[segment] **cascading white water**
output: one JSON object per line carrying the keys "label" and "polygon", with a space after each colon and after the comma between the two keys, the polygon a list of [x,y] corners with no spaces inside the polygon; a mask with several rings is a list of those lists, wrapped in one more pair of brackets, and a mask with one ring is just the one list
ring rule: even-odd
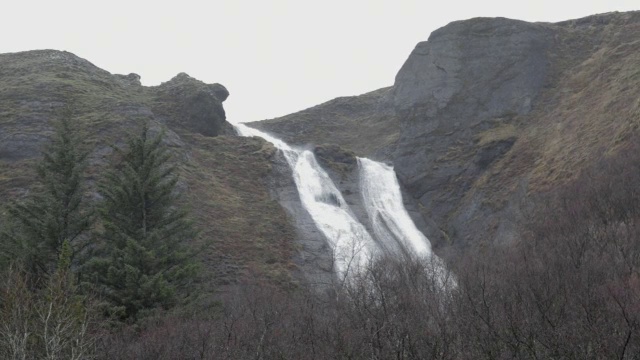
{"label": "cascading white water", "polygon": [[381,253],[390,252],[401,253],[431,261],[433,271],[442,288],[450,288],[455,285],[442,261],[432,253],[429,240],[417,228],[404,207],[398,181],[392,167],[364,158],[358,158],[360,173],[360,188],[364,204],[376,241],[353,213],[332,180],[317,162],[313,153],[308,150],[292,148],[284,142],[256,129],[240,124],[235,124],[236,130],[240,136],[256,136],[265,139],[281,150],[292,171],[294,180],[303,206],[309,214],[318,228],[328,240],[333,250],[335,270],[345,279],[364,268],[373,257]]}
{"label": "cascading white water", "polygon": [[384,164],[364,158],[358,158],[360,173],[360,186],[363,202],[371,223],[376,238],[390,249],[400,250],[414,254],[420,257],[431,256],[430,242],[417,228],[404,207],[399,185],[393,168]]}
{"label": "cascading white water", "polygon": [[310,215],[316,225],[327,238],[333,250],[335,269],[344,277],[348,277],[351,273],[356,273],[366,265],[376,251],[375,243],[366,229],[355,217],[341,194],[325,171],[320,167],[311,151],[292,148],[282,141],[260,131],[237,123],[236,130],[242,136],[258,136],[270,142],[282,151],[291,169],[303,206]]}
{"label": "cascading white water", "polygon": [[417,228],[404,206],[403,200],[396,174],[392,167],[366,158],[358,158],[360,181],[360,187],[362,198],[374,235],[387,251],[399,252],[430,261],[432,269],[441,288],[450,289],[456,287],[456,282],[446,268],[443,261],[432,253],[430,243],[426,236]]}

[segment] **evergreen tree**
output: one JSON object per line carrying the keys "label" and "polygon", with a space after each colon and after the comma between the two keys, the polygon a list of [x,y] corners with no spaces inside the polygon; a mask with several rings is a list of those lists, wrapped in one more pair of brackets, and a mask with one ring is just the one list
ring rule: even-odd
{"label": "evergreen tree", "polygon": [[83,198],[84,186],[84,173],[88,152],[83,149],[81,136],[70,115],[67,111],[54,125],[55,131],[50,143],[45,146],[42,159],[36,166],[36,182],[25,199],[9,204],[7,211],[7,221],[0,237],[1,256],[4,264],[17,260],[37,279],[54,272],[64,242],[68,241],[71,247],[71,261],[81,247],[80,240],[82,236],[92,225],[92,213]]}
{"label": "evergreen tree", "polygon": [[91,280],[98,285],[102,294],[114,305],[109,311],[122,318],[135,318],[140,311],[161,306],[168,307],[174,302],[176,289],[190,280],[195,275],[196,265],[192,260],[193,255],[184,244],[196,236],[193,224],[187,218],[187,212],[176,206],[175,186],[178,180],[175,167],[170,164],[170,153],[162,142],[164,131],[155,136],[150,135],[149,124],[145,123],[137,136],[129,138],[126,150],[115,149],[121,161],[109,171],[100,187],[100,193],[104,199],[100,212],[103,226],[102,243],[92,264]]}

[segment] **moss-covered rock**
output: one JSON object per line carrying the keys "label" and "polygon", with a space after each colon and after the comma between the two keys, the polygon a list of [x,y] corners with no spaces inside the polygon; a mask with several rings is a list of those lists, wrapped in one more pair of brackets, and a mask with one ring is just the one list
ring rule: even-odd
{"label": "moss-covered rock", "polygon": [[165,118],[169,126],[179,128],[209,136],[216,136],[222,134],[232,134],[232,128],[226,121],[225,113],[222,103],[227,98],[229,94],[225,87],[219,84],[206,84],[184,73],[180,73],[168,82],[163,83],[159,86],[150,88],[151,107],[156,115]]}
{"label": "moss-covered rock", "polygon": [[345,173],[353,170],[357,165],[357,161],[355,153],[352,151],[335,144],[323,144],[315,147],[313,151],[317,159],[323,167],[328,167],[327,166],[340,173]]}

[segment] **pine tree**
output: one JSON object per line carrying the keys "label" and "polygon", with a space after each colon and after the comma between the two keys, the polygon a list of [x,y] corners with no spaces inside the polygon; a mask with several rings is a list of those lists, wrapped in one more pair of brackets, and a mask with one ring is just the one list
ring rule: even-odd
{"label": "pine tree", "polygon": [[93,217],[83,198],[84,186],[84,173],[88,152],[84,150],[81,135],[71,117],[71,113],[69,109],[54,125],[55,131],[50,143],[45,146],[42,159],[36,166],[36,183],[25,199],[11,203],[7,208],[8,219],[4,229],[0,235],[0,244],[3,263],[18,261],[37,279],[54,272],[64,242],[68,241],[71,246],[71,261],[81,247],[80,240],[83,234],[91,227]]}
{"label": "pine tree", "polygon": [[91,267],[92,281],[98,285],[103,295],[114,305],[109,311],[123,318],[135,318],[141,310],[170,306],[175,298],[176,289],[195,275],[196,265],[192,260],[194,254],[184,245],[196,236],[193,224],[187,218],[187,212],[177,206],[175,188],[177,181],[176,168],[170,164],[170,153],[162,142],[164,131],[153,137],[149,129],[149,124],[145,122],[138,136],[129,138],[126,150],[115,149],[121,161],[109,171],[100,187],[100,193],[104,199],[100,212],[103,226],[102,244]]}

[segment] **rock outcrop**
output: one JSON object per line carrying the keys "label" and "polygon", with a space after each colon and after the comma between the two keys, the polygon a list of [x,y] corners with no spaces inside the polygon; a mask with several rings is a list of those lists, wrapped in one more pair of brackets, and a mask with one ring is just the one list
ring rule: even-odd
{"label": "rock outcrop", "polygon": [[[503,116],[512,113],[524,114],[529,112],[546,79],[549,63],[547,52],[553,41],[554,33],[548,26],[501,18],[478,18],[470,20],[455,22],[433,32],[427,41],[418,44],[397,74],[394,86],[394,103],[397,111],[421,112],[430,117],[435,117],[446,108],[456,105],[458,117],[463,121],[469,118],[486,118]],[[410,120],[402,116],[404,122]],[[460,123],[463,127],[469,124]]]}
{"label": "rock outcrop", "polygon": [[232,127],[227,122],[222,102],[226,100],[229,94],[226,88],[219,84],[206,84],[184,73],[180,73],[171,80],[151,89],[154,98],[152,107],[155,113],[167,119],[168,124],[175,127],[180,127],[193,132],[200,133],[206,136],[216,136],[222,134],[233,134]]}
{"label": "rock outcrop", "polygon": [[205,84],[184,74],[180,74],[170,81],[156,87],[143,87],[137,74],[113,75],[95,66],[88,61],[68,52],[52,50],[38,50],[0,55],[0,122],[3,130],[0,134],[0,159],[23,159],[36,157],[51,131],[50,119],[70,114],[83,122],[91,123],[93,131],[107,135],[113,126],[125,124],[133,119],[151,119],[174,130],[182,129],[210,136],[230,133],[231,127],[226,121],[222,103],[228,96],[227,90],[220,84]]}

